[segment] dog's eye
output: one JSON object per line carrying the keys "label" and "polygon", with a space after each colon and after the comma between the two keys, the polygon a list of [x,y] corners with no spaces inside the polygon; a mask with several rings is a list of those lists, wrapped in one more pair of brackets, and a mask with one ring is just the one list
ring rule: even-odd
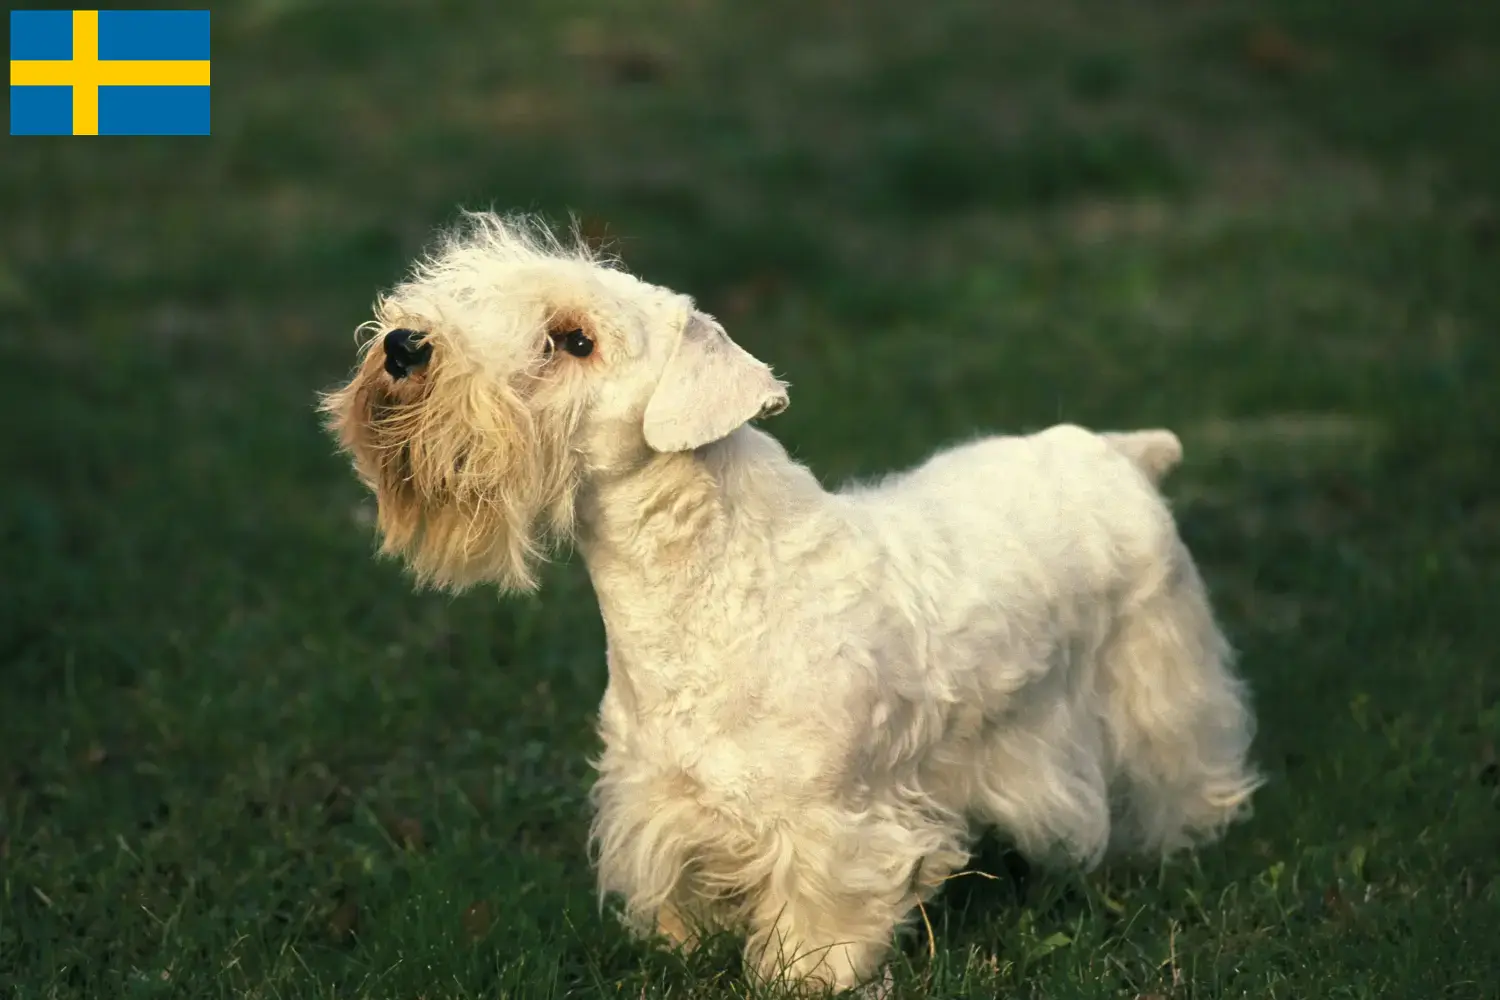
{"label": "dog's eye", "polygon": [[549,334],[548,351],[559,348],[576,357],[588,357],[594,349],[594,341],[580,328],[568,331],[560,331]]}

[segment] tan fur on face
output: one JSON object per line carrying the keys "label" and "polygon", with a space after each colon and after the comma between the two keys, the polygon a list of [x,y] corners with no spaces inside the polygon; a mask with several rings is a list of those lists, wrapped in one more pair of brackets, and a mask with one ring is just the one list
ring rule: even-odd
{"label": "tan fur on face", "polygon": [[[528,590],[536,587],[535,566],[556,542],[572,536],[575,494],[583,467],[574,442],[586,396],[570,390],[582,366],[558,363],[585,360],[545,353],[547,333],[563,320],[598,333],[599,319],[587,306],[598,292],[596,276],[612,264],[578,240],[566,244],[537,220],[466,212],[463,221],[416,263],[405,280],[378,300],[353,379],[321,400],[327,424],[377,499],[382,551],[402,558],[422,582],[454,590],[479,582],[495,582],[505,589]],[[384,371],[383,336],[400,327],[417,331],[433,350],[428,363],[399,381]]]}
{"label": "tan fur on face", "polygon": [[361,478],[376,494],[383,552],[403,558],[420,581],[452,590],[489,580],[507,589],[527,590],[535,588],[534,565],[545,556],[548,542],[571,534],[578,466],[569,445],[576,412],[532,413],[538,401],[521,388],[477,375],[437,332],[425,338],[434,348],[430,363],[403,380],[393,379],[384,369],[383,328],[364,345],[360,367],[348,385],[325,396],[322,404],[330,429],[351,457]]}

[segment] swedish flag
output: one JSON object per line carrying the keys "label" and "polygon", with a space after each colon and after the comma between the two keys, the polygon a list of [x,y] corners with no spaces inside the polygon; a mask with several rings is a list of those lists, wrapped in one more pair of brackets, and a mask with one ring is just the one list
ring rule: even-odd
{"label": "swedish flag", "polygon": [[11,11],[10,16],[10,135],[207,135],[210,131],[210,11],[156,11]]}

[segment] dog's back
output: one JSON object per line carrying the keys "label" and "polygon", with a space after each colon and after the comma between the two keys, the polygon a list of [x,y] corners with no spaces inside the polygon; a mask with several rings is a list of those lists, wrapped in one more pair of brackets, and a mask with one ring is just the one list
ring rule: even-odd
{"label": "dog's back", "polygon": [[[1165,430],[1102,435],[1065,423],[1031,435],[985,437],[938,453],[920,466],[874,485],[849,489],[843,494],[865,509],[892,548],[920,561],[934,560],[934,572],[952,572],[957,577],[981,580],[987,593],[1026,591],[1028,567],[1038,574],[1031,587],[1045,591],[1073,592],[1080,598],[1114,590],[1131,574],[1159,561],[1176,543],[1175,524],[1155,485],[1181,454],[1176,437]],[[1004,581],[987,579],[996,573],[1006,576]]]}

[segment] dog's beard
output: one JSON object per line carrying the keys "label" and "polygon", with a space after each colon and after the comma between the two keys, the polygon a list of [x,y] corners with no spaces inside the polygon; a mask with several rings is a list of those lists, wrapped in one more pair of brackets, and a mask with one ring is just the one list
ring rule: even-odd
{"label": "dog's beard", "polygon": [[439,345],[431,365],[413,377],[395,380],[385,371],[379,350],[368,350],[354,380],[322,401],[330,428],[353,460],[362,480],[376,493],[382,552],[401,558],[422,583],[452,590],[491,581],[508,590],[534,590],[536,567],[559,542],[572,538],[575,500],[581,469],[572,445],[580,414],[564,404],[541,402],[499,379],[493,382],[460,369]]}

